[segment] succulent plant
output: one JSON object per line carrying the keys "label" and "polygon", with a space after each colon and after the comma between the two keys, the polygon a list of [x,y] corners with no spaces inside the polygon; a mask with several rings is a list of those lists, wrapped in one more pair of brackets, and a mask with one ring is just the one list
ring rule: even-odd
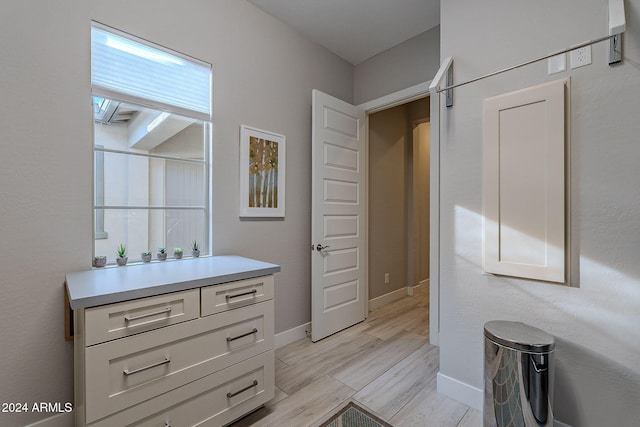
{"label": "succulent plant", "polygon": [[117,249],[117,253],[120,258],[124,258],[126,256],[127,250],[125,245],[121,243],[118,247]]}
{"label": "succulent plant", "polygon": [[192,250],[196,251],[199,250],[199,245],[197,240],[194,240],[192,246]]}
{"label": "succulent plant", "polygon": [[178,254],[183,253],[183,252],[182,248],[177,247],[177,248],[174,249],[174,254]]}
{"label": "succulent plant", "polygon": [[166,253],[166,248],[164,247],[160,247],[158,250],[158,252],[162,254]]}

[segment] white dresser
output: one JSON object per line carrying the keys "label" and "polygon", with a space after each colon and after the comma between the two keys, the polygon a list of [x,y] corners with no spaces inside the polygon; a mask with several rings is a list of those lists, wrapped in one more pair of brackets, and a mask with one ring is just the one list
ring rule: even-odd
{"label": "white dresser", "polygon": [[74,311],[75,390],[75,426],[223,426],[261,406],[274,396],[274,273],[280,270],[279,266],[239,257],[211,257],[67,274],[67,289],[71,307]]}

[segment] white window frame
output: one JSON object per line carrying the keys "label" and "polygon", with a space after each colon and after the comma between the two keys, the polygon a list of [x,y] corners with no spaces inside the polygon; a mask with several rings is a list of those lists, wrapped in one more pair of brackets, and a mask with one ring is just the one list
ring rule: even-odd
{"label": "white window frame", "polygon": [[[210,98],[210,112],[204,113],[115,91],[92,84],[91,98],[96,96],[136,105],[143,107],[196,119],[203,122],[204,136],[204,160],[200,160],[147,153],[108,149],[95,145],[95,132],[91,133],[95,160],[97,153],[114,153],[126,155],[202,164],[204,168],[204,204],[200,206],[173,206],[105,205],[103,201],[96,200],[95,193],[93,199],[93,252],[94,256],[102,254],[95,254],[95,238],[106,238],[109,231],[96,229],[96,214],[100,209],[103,213],[107,209],[130,210],[197,210],[202,211],[205,219],[204,228],[205,242],[199,242],[200,248],[203,254],[212,254],[212,248],[212,138],[213,134],[212,113],[213,86],[212,82],[213,72],[211,65],[207,63],[120,31],[102,24],[92,21],[91,26],[116,34],[152,48],[161,50],[166,53],[180,57],[185,60],[207,65],[210,69],[209,94]],[[94,191],[96,183],[96,166],[93,160]],[[166,239],[166,226],[164,231]],[[104,217],[101,223],[104,224]]]}

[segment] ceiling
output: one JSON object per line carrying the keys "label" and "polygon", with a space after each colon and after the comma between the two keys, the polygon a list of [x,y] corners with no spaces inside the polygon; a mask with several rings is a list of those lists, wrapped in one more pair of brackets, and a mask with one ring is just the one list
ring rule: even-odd
{"label": "ceiling", "polygon": [[340,57],[356,65],[439,24],[440,12],[440,0],[248,0],[253,4],[278,19],[292,26],[313,41],[323,46]]}

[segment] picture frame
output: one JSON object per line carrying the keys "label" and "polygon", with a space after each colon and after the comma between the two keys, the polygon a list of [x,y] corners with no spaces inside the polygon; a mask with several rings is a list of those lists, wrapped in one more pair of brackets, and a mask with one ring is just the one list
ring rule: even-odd
{"label": "picture frame", "polygon": [[239,217],[285,217],[286,175],[286,136],[244,125],[241,125],[240,134],[240,166]]}

